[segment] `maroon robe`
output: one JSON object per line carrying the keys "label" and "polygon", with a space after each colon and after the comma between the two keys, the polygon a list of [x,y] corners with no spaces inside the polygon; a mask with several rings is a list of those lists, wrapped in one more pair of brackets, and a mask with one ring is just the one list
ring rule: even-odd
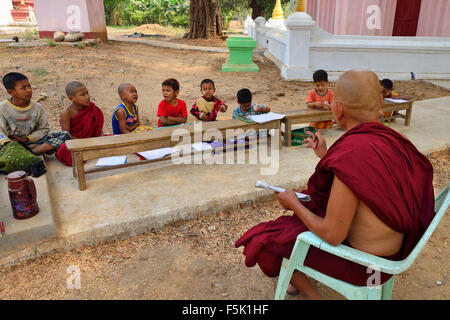
{"label": "maroon robe", "polygon": [[[71,118],[70,127],[70,134],[72,138],[84,138],[97,137],[101,135],[104,122],[104,116],[101,110],[92,102],[87,107],[81,110],[78,114]],[[72,153],[67,148],[66,143],[63,143],[60,147],[56,154],[56,158],[62,163],[68,166],[72,166]]]}
{"label": "maroon robe", "polygon": [[[418,151],[412,143],[395,131],[382,124],[373,122],[362,124],[348,131],[331,146],[326,154],[317,165],[315,172],[308,181],[308,188],[305,192],[311,196],[312,201],[303,205],[320,217],[325,216],[334,176],[336,176],[353,191],[357,198],[368,206],[381,221],[395,231],[405,235],[402,247],[398,253],[390,257],[383,257],[392,260],[401,260],[407,257],[419,240],[435,215],[434,209],[433,170],[431,164],[425,156]],[[247,267],[253,267],[257,262],[264,273],[270,277],[278,276],[283,257],[289,258],[298,234],[309,230],[295,214],[291,216],[283,216],[274,221],[259,224],[246,232],[236,243],[236,247],[244,246],[245,263]],[[305,260],[305,265],[328,275],[359,286],[365,286],[369,277],[374,273],[367,273],[367,267],[340,258],[311,246]],[[381,284],[392,276],[381,272]],[[345,245],[350,245],[346,240]]]}

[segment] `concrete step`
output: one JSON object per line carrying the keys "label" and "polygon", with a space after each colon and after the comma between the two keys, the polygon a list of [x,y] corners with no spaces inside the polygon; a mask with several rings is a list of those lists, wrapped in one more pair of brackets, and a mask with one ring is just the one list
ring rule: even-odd
{"label": "concrete step", "polygon": [[0,221],[3,221],[5,229],[5,235],[0,240],[0,253],[16,249],[23,245],[38,241],[45,239],[51,239],[56,237],[56,228],[53,216],[53,212],[51,202],[49,197],[47,181],[46,174],[38,178],[32,178],[35,184],[37,192],[37,202],[41,211],[35,216],[25,220],[18,220],[14,218],[9,198],[6,176],[2,175],[0,178]]}

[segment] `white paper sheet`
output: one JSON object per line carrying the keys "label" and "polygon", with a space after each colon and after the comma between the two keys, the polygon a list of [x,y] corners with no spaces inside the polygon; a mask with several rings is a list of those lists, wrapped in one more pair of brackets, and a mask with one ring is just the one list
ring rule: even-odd
{"label": "white paper sheet", "polygon": [[406,103],[410,101],[407,100],[401,100],[401,99],[399,100],[388,98],[383,99],[388,102],[397,103]]}
{"label": "white paper sheet", "polygon": [[111,166],[119,165],[124,164],[126,163],[127,157],[125,156],[118,156],[114,157],[110,157],[102,158],[98,159],[96,166],[98,167]]}
{"label": "white paper sheet", "polygon": [[198,143],[192,144],[192,148],[197,151],[205,151],[212,150],[213,148],[210,144],[206,142],[201,142],[203,143]]}
{"label": "white paper sheet", "polygon": [[[285,189],[273,186],[271,186],[266,183],[262,181],[257,181],[254,187],[261,188],[273,191],[280,193],[285,192]],[[302,193],[296,192],[296,196],[297,196],[299,200],[306,201],[310,201],[310,196]]]}
{"label": "white paper sheet", "polygon": [[269,122],[275,120],[283,119],[286,116],[282,114],[272,113],[274,112],[270,112],[268,113],[257,115],[253,115],[247,116],[247,117],[255,122],[260,123],[264,123]]}
{"label": "white paper sheet", "polygon": [[147,160],[154,160],[162,158],[173,153],[177,151],[175,148],[160,148],[162,149],[157,149],[143,152],[139,152],[138,154],[143,157]]}

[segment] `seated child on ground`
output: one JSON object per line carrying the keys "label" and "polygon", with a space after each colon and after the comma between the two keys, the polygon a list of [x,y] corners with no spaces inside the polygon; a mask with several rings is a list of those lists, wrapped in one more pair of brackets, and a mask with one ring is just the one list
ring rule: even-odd
{"label": "seated child on ground", "polygon": [[136,104],[138,98],[138,94],[135,86],[129,83],[123,83],[118,88],[118,93],[121,100],[121,105],[117,106],[113,113],[112,120],[113,135],[125,134],[133,132],[138,128],[140,128],[140,122],[138,106]]}
{"label": "seated child on ground", "polygon": [[[310,91],[306,103],[308,108],[322,110],[326,111],[331,110],[331,104],[333,100],[333,94],[332,90],[328,88],[329,84],[327,71],[323,70],[317,70],[313,75],[313,80],[315,85],[315,89]],[[310,123],[310,126],[319,129],[328,129],[332,127],[333,121],[322,121],[318,122]]]}
{"label": "seated child on ground", "polygon": [[[411,100],[411,97],[407,95],[401,95],[393,91],[394,88],[392,80],[388,79],[384,79],[380,81],[381,89],[381,93],[383,97],[383,99],[389,98],[395,100]],[[392,116],[392,112],[386,112],[388,113],[383,113],[383,117],[388,117]],[[386,122],[390,122],[390,119],[389,121]]]}
{"label": "seated child on ground", "polygon": [[214,95],[216,91],[215,85],[213,81],[209,79],[206,79],[201,82],[201,89],[202,97],[198,98],[195,102],[191,109],[190,113],[198,119],[205,121],[215,121],[217,117],[219,111],[223,113],[227,111],[227,106],[219,99]]}
{"label": "seated child on ground", "polygon": [[177,98],[180,88],[179,82],[175,79],[171,78],[166,80],[162,83],[162,92],[164,99],[160,103],[158,108],[157,115],[159,118],[158,123],[158,127],[172,126],[182,124],[186,122],[188,116],[186,103],[184,101]]}
{"label": "seated child on ground", "polygon": [[50,154],[58,150],[61,145],[70,138],[69,132],[65,131],[50,133],[50,128],[47,119],[47,113],[41,104],[31,100],[32,96],[32,89],[28,79],[24,74],[14,72],[4,76],[3,83],[8,93],[12,97],[0,102],[0,145],[13,141],[17,141],[28,145],[34,154],[41,154],[45,153]]}
{"label": "seated child on ground", "polygon": [[237,102],[239,105],[234,109],[233,114],[233,119],[244,117],[251,115],[255,115],[262,114],[270,112],[270,108],[266,106],[257,104],[252,104],[252,92],[248,89],[240,89],[237,94]]}
{"label": "seated child on ground", "polygon": [[[84,84],[78,81],[74,81],[67,84],[65,88],[66,95],[71,103],[63,109],[60,115],[60,122],[62,130],[69,132],[72,139],[88,138],[101,136],[104,122],[104,116],[102,111],[90,100],[90,96],[88,90]],[[72,154],[67,148],[65,143],[63,143],[56,154],[56,158],[62,163],[69,166],[72,166]]]}

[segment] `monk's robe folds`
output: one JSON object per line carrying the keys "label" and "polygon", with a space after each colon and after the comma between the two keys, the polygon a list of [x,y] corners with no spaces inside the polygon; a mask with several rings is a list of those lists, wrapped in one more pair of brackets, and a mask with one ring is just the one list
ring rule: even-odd
{"label": "monk's robe folds", "polygon": [[[360,200],[368,206],[381,221],[395,231],[405,235],[400,252],[390,257],[383,257],[392,260],[401,260],[407,257],[419,240],[435,215],[434,209],[433,170],[431,164],[425,156],[419,152],[411,142],[395,131],[379,123],[364,123],[348,131],[330,147],[326,155],[318,164],[308,183],[308,190],[301,191],[311,196],[312,202],[302,203],[316,215],[324,218],[334,177],[336,176],[348,186]],[[274,221],[259,224],[246,232],[236,243],[236,247],[245,246],[244,251],[246,267],[251,267],[258,263],[264,273],[270,277],[278,276],[283,257],[289,258],[298,234],[309,230],[295,214],[291,216],[283,216]],[[311,246],[305,260],[305,265],[331,276],[356,285],[365,286],[369,277],[373,275],[365,267],[332,255]],[[381,283],[387,281],[391,276],[381,272]],[[345,245],[350,245],[346,240]]]}
{"label": "monk's robe folds", "polygon": [[[101,110],[92,102],[91,102],[88,107],[83,109],[75,116],[71,118],[71,122],[70,133],[72,138],[84,138],[97,137],[101,135],[104,122],[104,116]],[[72,156],[71,152],[67,148],[66,143],[63,143],[56,154],[57,159],[62,163],[68,166],[72,166]]]}

